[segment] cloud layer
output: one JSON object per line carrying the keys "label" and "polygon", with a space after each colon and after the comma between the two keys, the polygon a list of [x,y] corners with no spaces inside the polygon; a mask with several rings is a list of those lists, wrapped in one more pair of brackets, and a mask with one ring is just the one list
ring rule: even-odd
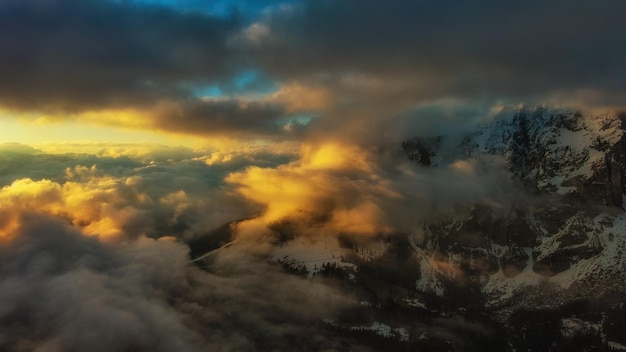
{"label": "cloud layer", "polygon": [[[338,144],[304,145],[297,156],[266,147],[246,148],[228,153],[179,148],[110,146],[95,154],[50,154],[22,145],[11,144],[1,147],[0,157],[6,160],[0,202],[0,323],[4,328],[0,338],[0,347],[15,351],[116,350],[132,349],[166,351],[287,349],[300,344],[303,350],[341,349],[345,342],[326,331],[323,319],[335,319],[358,303],[350,292],[323,281],[310,280],[287,273],[274,263],[277,224],[289,220],[303,241],[334,242],[346,235],[364,239],[364,243],[379,235],[409,230],[433,214],[445,215],[457,202],[501,202],[505,207],[510,198],[498,196],[511,190],[506,178],[471,161],[459,161],[439,170],[427,170],[402,161],[403,156]],[[231,243],[194,263],[189,255],[195,243]],[[229,223],[233,234],[223,238],[220,228]]]}
{"label": "cloud layer", "polygon": [[[398,116],[422,104],[447,99],[481,102],[488,105],[504,102],[529,102],[573,104],[584,107],[621,107],[625,91],[624,23],[619,15],[626,10],[619,0],[596,5],[583,1],[527,2],[512,5],[490,0],[469,4],[398,1],[388,5],[372,1],[306,1],[270,6],[260,12],[201,13],[202,6],[175,8],[137,2],[44,0],[10,1],[1,4],[0,74],[5,78],[0,85],[0,105],[8,111],[82,119],[87,112],[105,112],[112,117],[100,122],[204,135],[229,134],[236,138],[301,138],[301,134],[292,134],[285,119],[294,113],[316,113],[323,132],[335,128],[353,128],[359,123]],[[217,99],[200,98],[205,87],[218,87],[223,94]],[[123,109],[135,111],[136,123],[114,117]],[[259,73],[248,82],[237,81],[241,74],[252,69]],[[276,95],[261,88],[268,83],[289,94]],[[293,87],[300,87],[301,96],[295,97]],[[312,103],[297,104],[305,98]]]}
{"label": "cloud layer", "polygon": [[343,295],[330,287],[283,274],[275,268],[257,261],[247,262],[245,257],[223,259],[212,265],[215,274],[204,272],[189,263],[186,247],[170,238],[155,240],[144,238],[133,241],[105,242],[93,237],[88,237],[58,220],[35,214],[22,214],[19,220],[22,225],[14,232],[15,237],[10,243],[1,245],[0,320],[4,329],[0,335],[0,345],[4,350],[25,351],[29,350],[46,351],[87,350],[100,351],[144,350],[161,351],[198,351],[207,350],[236,351],[272,348],[285,349],[291,341],[306,340],[309,348],[329,348],[333,346],[311,324],[333,314],[348,303]]}
{"label": "cloud layer", "polygon": [[[328,341],[314,323],[333,316],[351,303],[348,296],[332,287],[286,274],[279,267],[268,264],[263,248],[245,246],[219,253],[201,269],[191,262],[187,242],[200,238],[211,241],[212,231],[226,223],[246,217],[259,209],[247,204],[223,183],[213,184],[208,175],[240,169],[243,163],[274,164],[281,158],[264,150],[250,150],[228,157],[186,150],[168,150],[132,156],[50,155],[24,146],[8,145],[2,157],[19,156],[49,162],[43,166],[38,163],[23,164],[5,171],[35,175],[47,172],[49,179],[18,178],[0,189],[0,305],[0,348],[13,351],[128,350],[178,351],[283,349],[301,340],[310,349],[332,348],[337,341]],[[93,166],[63,166],[88,161],[94,162]],[[129,149],[126,154],[118,148],[118,154],[132,155],[137,152]]]}

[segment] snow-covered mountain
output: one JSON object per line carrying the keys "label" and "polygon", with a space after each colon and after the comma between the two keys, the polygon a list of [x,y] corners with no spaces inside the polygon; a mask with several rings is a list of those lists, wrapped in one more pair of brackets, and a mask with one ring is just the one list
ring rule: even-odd
{"label": "snow-covered mountain", "polygon": [[304,236],[309,225],[286,219],[269,227],[276,234],[277,242],[270,261],[280,264],[291,273],[341,287],[355,297],[354,306],[339,317],[321,322],[330,333],[363,350],[496,351],[577,351],[626,350],[626,222],[623,206],[626,183],[626,114],[585,115],[577,112],[536,108],[524,108],[499,115],[485,123],[468,127],[463,134],[417,137],[402,142],[403,157],[413,161],[417,169],[433,170],[458,165],[473,165],[479,175],[497,173],[508,182],[499,198],[509,200],[504,203],[486,201],[461,203],[439,216],[431,216],[410,230],[365,239],[348,235]]}
{"label": "snow-covered mountain", "polygon": [[[624,127],[625,116],[614,115],[584,116],[577,112],[540,110],[522,110],[512,114],[499,116],[486,125],[479,126],[460,141],[453,150],[439,151],[443,136],[434,140],[415,139],[404,143],[403,147],[411,159],[426,166],[435,167],[453,162],[453,158],[475,159],[488,169],[496,158],[504,164],[498,166],[507,170],[512,178],[527,195],[519,204],[504,210],[483,205],[467,204],[469,215],[456,217],[433,223],[425,224],[424,229],[428,241],[433,241],[437,251],[453,250],[457,247],[486,249],[486,259],[491,272],[497,268],[504,269],[508,276],[524,271],[528,249],[532,251],[533,271],[547,277],[555,275],[572,267],[579,261],[606,255],[604,249],[621,246],[622,219],[621,212],[625,185],[624,174],[626,162]],[[475,234],[470,241],[463,241],[465,232]]]}
{"label": "snow-covered mountain", "polygon": [[402,146],[409,153],[409,158],[425,166],[439,166],[460,158],[474,158],[488,163],[495,158],[503,158],[509,171],[521,184],[538,193],[577,195],[581,198],[601,204],[616,206],[622,205],[624,163],[626,159],[626,147],[624,137],[624,126],[626,115],[611,114],[597,115],[583,115],[579,112],[567,111],[553,111],[542,108],[529,110],[520,110],[506,114],[500,114],[488,123],[476,126],[474,130],[468,132],[455,148],[440,148],[447,136],[425,139],[419,137],[404,142]]}
{"label": "snow-covered mountain", "polygon": [[[505,208],[481,204],[466,204],[463,211],[457,215],[424,223],[423,233],[413,234],[411,243],[421,240],[421,256],[427,258],[420,261],[422,275],[416,286],[441,296],[447,295],[441,282],[454,289],[455,283],[463,282],[474,285],[486,311],[506,326],[512,326],[512,320],[529,311],[557,316],[553,327],[561,329],[550,338],[555,339],[570,335],[601,338],[594,343],[597,348],[618,348],[626,343],[622,337],[610,336],[607,326],[616,326],[616,322],[605,322],[615,309],[622,310],[626,285],[626,216],[623,212],[626,156],[625,115],[611,114],[592,116],[570,111],[559,111],[538,108],[524,109],[501,115],[469,132],[456,144],[445,140],[446,136],[434,138],[416,138],[402,143],[409,158],[424,167],[439,167],[447,165],[457,159],[473,159],[485,168],[498,167],[506,170],[522,192],[524,200]],[[597,310],[594,317],[580,318],[580,314],[593,315],[584,309],[563,312],[559,310],[581,302],[595,302]],[[525,346],[523,335],[516,346]],[[570,324],[572,319],[585,322],[580,324]]]}
{"label": "snow-covered mountain", "polygon": [[[455,150],[439,154],[440,139],[430,143],[421,139],[405,142],[403,146],[413,160],[420,162],[428,158],[430,167],[451,163],[450,157],[473,158],[488,168],[496,157],[503,161],[503,166],[528,197],[517,205],[504,210],[482,205],[467,204],[469,215],[444,220],[445,226],[440,222],[425,224],[424,229],[427,238],[439,252],[453,251],[456,247],[483,250],[489,271],[504,270],[505,276],[512,276],[525,270],[530,252],[534,272],[545,277],[550,277],[570,269],[575,270],[584,275],[577,264],[582,261],[592,261],[607,256],[609,250],[616,250],[616,262],[607,263],[611,266],[624,265],[618,255],[622,246],[623,218],[621,211],[625,184],[624,175],[626,161],[624,127],[625,116],[613,114],[597,116],[584,116],[576,112],[540,110],[522,110],[512,114],[499,116],[488,124],[480,126],[461,140]],[[463,240],[470,233],[469,240]]]}
{"label": "snow-covered mountain", "polygon": [[[281,244],[274,258],[296,273],[339,280],[359,297],[358,306],[345,321],[326,321],[327,326],[340,334],[383,344],[395,343],[395,349],[456,350],[532,350],[626,350],[626,339],[623,333],[626,323],[626,215],[623,211],[626,157],[626,115],[613,114],[593,115],[542,108],[524,108],[500,114],[486,123],[470,127],[460,136],[415,137],[402,143],[404,154],[420,168],[444,168],[461,163],[471,164],[486,174],[497,172],[510,181],[512,193],[498,196],[509,199],[506,205],[489,202],[456,204],[457,211],[427,220],[409,233],[381,236],[369,243],[348,236],[314,242],[298,239]],[[299,231],[291,226],[289,233]]]}

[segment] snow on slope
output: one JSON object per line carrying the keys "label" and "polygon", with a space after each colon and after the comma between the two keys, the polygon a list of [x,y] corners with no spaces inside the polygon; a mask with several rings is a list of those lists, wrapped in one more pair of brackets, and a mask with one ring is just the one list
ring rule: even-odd
{"label": "snow on slope", "polygon": [[[443,166],[465,159],[477,160],[486,168],[501,167],[500,160],[504,160],[504,166],[528,193],[560,196],[574,195],[578,198],[563,198],[555,202],[551,211],[548,205],[540,204],[537,209],[523,209],[527,229],[519,228],[513,220],[505,215],[500,223],[512,224],[513,228],[501,227],[496,220],[492,226],[484,226],[477,234],[485,237],[491,245],[478,249],[455,244],[455,236],[463,235],[462,230],[448,228],[446,223],[437,224],[439,231],[429,240],[439,247],[442,237],[447,239],[441,250],[452,266],[465,260],[471,264],[477,252],[485,253],[487,260],[498,263],[499,269],[482,280],[482,291],[489,299],[489,305],[497,305],[514,297],[527,286],[536,286],[544,283],[553,284],[565,290],[590,281],[613,281],[616,286],[625,286],[626,219],[623,213],[600,214],[593,209],[604,206],[622,206],[626,163],[623,117],[613,114],[591,116],[565,110],[531,109],[522,108],[502,113],[487,123],[475,127],[458,145],[456,150],[439,150],[439,146],[455,144],[441,142],[446,136],[430,139],[417,139],[403,145],[413,160],[424,166],[433,167]],[[443,275],[429,261],[432,251],[423,249],[411,242],[420,260],[421,277],[416,286],[420,290],[443,294],[438,278]],[[518,245],[526,255],[526,261],[517,274],[503,271],[503,258],[513,247]],[[472,219],[468,217],[464,222],[472,226]],[[423,163],[426,155],[431,164]],[[573,199],[577,202],[568,204]],[[460,226],[465,226],[462,219]]]}
{"label": "snow on slope", "polygon": [[[501,270],[490,276],[488,280],[483,287],[483,292],[489,298],[488,307],[501,304],[512,298],[526,286],[536,286],[542,283],[554,283],[563,289],[568,289],[575,283],[584,283],[588,280],[596,280],[604,278],[609,281],[613,281],[616,286],[626,286],[624,271],[626,271],[626,214],[622,214],[615,218],[613,225],[605,226],[607,218],[613,218],[606,214],[602,214],[594,219],[595,224],[601,229],[599,233],[590,235],[594,240],[599,241],[603,249],[598,255],[577,262],[568,269],[550,277],[540,275],[533,271],[534,261],[540,257],[533,258],[533,250],[529,247],[523,249],[529,257],[523,271],[514,277],[506,277]],[[560,247],[553,243],[553,247],[547,248],[543,247],[544,252],[539,248],[539,256],[543,256]]]}
{"label": "snow on slope", "polygon": [[300,267],[306,269],[308,277],[311,277],[319,272],[325,264],[333,264],[339,267],[348,268],[356,271],[356,266],[343,260],[345,249],[342,249],[334,236],[321,236],[314,239],[303,237],[299,237],[273,249],[272,261],[276,262],[280,262],[295,268]]}

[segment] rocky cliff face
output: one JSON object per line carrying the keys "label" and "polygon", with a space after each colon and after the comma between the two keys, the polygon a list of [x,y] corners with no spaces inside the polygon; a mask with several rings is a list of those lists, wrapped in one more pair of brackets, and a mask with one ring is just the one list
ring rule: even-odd
{"label": "rocky cliff face", "polygon": [[[551,312],[583,300],[602,300],[616,292],[623,293],[626,282],[626,218],[623,211],[624,202],[626,154],[625,115],[613,114],[589,116],[567,111],[555,111],[539,108],[502,115],[468,133],[452,150],[441,150],[442,138],[416,138],[402,144],[409,158],[423,167],[445,166],[457,159],[474,159],[486,168],[502,167],[529,198],[506,209],[487,205],[465,204],[457,215],[424,223],[422,233],[413,234],[415,240],[421,239],[420,249],[429,260],[420,262],[430,284],[419,278],[417,284],[422,290],[445,297],[447,292],[432,284],[433,277],[451,291],[458,290],[459,282],[474,286],[480,293],[473,296],[478,300],[483,299],[483,308],[507,326],[514,326],[514,320],[530,311]],[[600,320],[597,316],[584,323],[600,326],[595,333],[604,339],[608,338]],[[570,312],[562,316],[558,315],[561,329]],[[582,327],[570,326],[578,335],[587,333],[575,330]]]}
{"label": "rocky cliff face", "polygon": [[494,157],[503,158],[512,177],[529,191],[538,194],[573,195],[588,202],[612,206],[621,207],[624,188],[624,165],[626,165],[626,140],[624,136],[624,126],[626,115],[612,114],[593,116],[585,116],[578,112],[566,111],[555,111],[540,108],[532,110],[521,110],[513,113],[500,115],[487,124],[476,126],[475,131],[469,133],[457,145],[456,150],[441,150],[441,142],[446,136],[425,139],[417,137],[402,144],[410,159],[422,165],[435,167],[459,159],[475,158],[488,164]]}
{"label": "rocky cliff face", "polygon": [[523,110],[499,117],[469,133],[451,150],[440,150],[441,138],[415,139],[402,144],[410,159],[425,167],[435,167],[449,164],[455,159],[472,159],[480,161],[485,168],[490,168],[496,158],[503,160],[503,167],[518,186],[524,190],[531,200],[505,210],[472,204],[464,205],[466,214],[424,225],[425,236],[436,252],[460,258],[457,264],[468,268],[468,273],[477,271],[486,278],[500,270],[505,277],[512,277],[524,271],[528,260],[532,261],[532,272],[544,277],[550,277],[577,266],[580,261],[588,261],[601,255],[612,242],[610,231],[621,218],[613,216],[622,210],[625,184],[626,144],[623,115],[612,114],[596,116],[585,116],[576,112],[539,109]]}
{"label": "rocky cliff face", "polygon": [[402,143],[405,156],[420,168],[436,168],[465,163],[502,175],[514,185],[506,205],[489,202],[458,204],[453,212],[426,220],[410,231],[364,239],[340,234],[338,240],[323,237],[314,241],[298,236],[309,225],[287,220],[269,227],[278,238],[273,260],[292,273],[339,286],[356,298],[354,304],[337,319],[319,322],[349,346],[361,346],[354,350],[500,351],[575,351],[626,350],[626,231],[623,197],[625,187],[626,151],[625,116],[616,114],[589,116],[574,112],[537,108],[503,114],[451,141],[450,136],[417,137]]}

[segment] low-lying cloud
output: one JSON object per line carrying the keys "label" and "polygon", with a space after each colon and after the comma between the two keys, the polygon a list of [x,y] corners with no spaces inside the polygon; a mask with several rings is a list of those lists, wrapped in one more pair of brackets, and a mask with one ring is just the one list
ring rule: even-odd
{"label": "low-lying cloud", "polygon": [[[115,167],[77,166],[65,169],[59,180],[20,178],[0,189],[0,324],[4,327],[0,337],[0,347],[11,351],[128,350],[178,351],[284,349],[297,341],[306,341],[309,349],[333,348],[336,342],[326,339],[315,323],[332,316],[351,303],[348,296],[332,287],[283,273],[280,267],[269,265],[259,248],[250,253],[245,246],[218,253],[211,262],[203,262],[204,271],[191,262],[187,241],[208,236],[216,228],[249,215],[258,209],[245,203],[227,187],[214,186],[198,172],[221,162],[219,158],[208,164],[201,156],[174,162],[176,168],[167,168],[168,161],[134,162],[145,166],[128,165],[125,158],[119,158],[121,172],[117,175],[107,174]],[[248,160],[262,160],[261,154],[247,153]],[[67,155],[62,164],[71,159],[84,161],[84,157]],[[10,150],[24,150],[33,153],[31,148],[11,146]],[[104,162],[112,164],[119,159],[103,157]],[[56,157],[39,152],[37,156],[42,159]],[[187,168],[183,176],[175,174],[182,168]],[[235,161],[230,170],[236,170],[239,164]],[[195,172],[188,163],[197,164]]]}
{"label": "low-lying cloud", "polygon": [[334,234],[376,235],[407,231],[435,215],[452,215],[456,206],[468,203],[480,203],[506,207],[511,205],[517,193],[508,173],[495,159],[489,165],[474,159],[456,160],[440,168],[424,168],[408,161],[405,155],[334,144],[319,146],[304,146],[299,160],[273,168],[261,168],[253,166],[243,171],[230,174],[225,180],[236,186],[239,193],[251,201],[265,206],[263,217],[251,221],[262,221],[267,224],[289,218],[320,226]]}
{"label": "low-lying cloud", "polygon": [[320,348],[332,348],[332,342],[326,341],[312,323],[332,315],[349,301],[334,288],[286,275],[261,261],[247,262],[245,257],[219,261],[210,267],[215,273],[203,272],[189,262],[186,246],[166,237],[157,240],[144,238],[133,240],[103,242],[96,237],[90,237],[59,220],[38,214],[24,213],[19,218],[20,226],[14,230],[14,238],[9,242],[0,244],[0,299],[0,321],[4,329],[0,335],[0,346],[7,350],[18,351],[34,350],[49,351],[83,350],[102,351],[140,350],[167,351],[200,351],[208,349],[227,351],[256,350],[260,348],[287,348],[290,341],[304,340]]}

